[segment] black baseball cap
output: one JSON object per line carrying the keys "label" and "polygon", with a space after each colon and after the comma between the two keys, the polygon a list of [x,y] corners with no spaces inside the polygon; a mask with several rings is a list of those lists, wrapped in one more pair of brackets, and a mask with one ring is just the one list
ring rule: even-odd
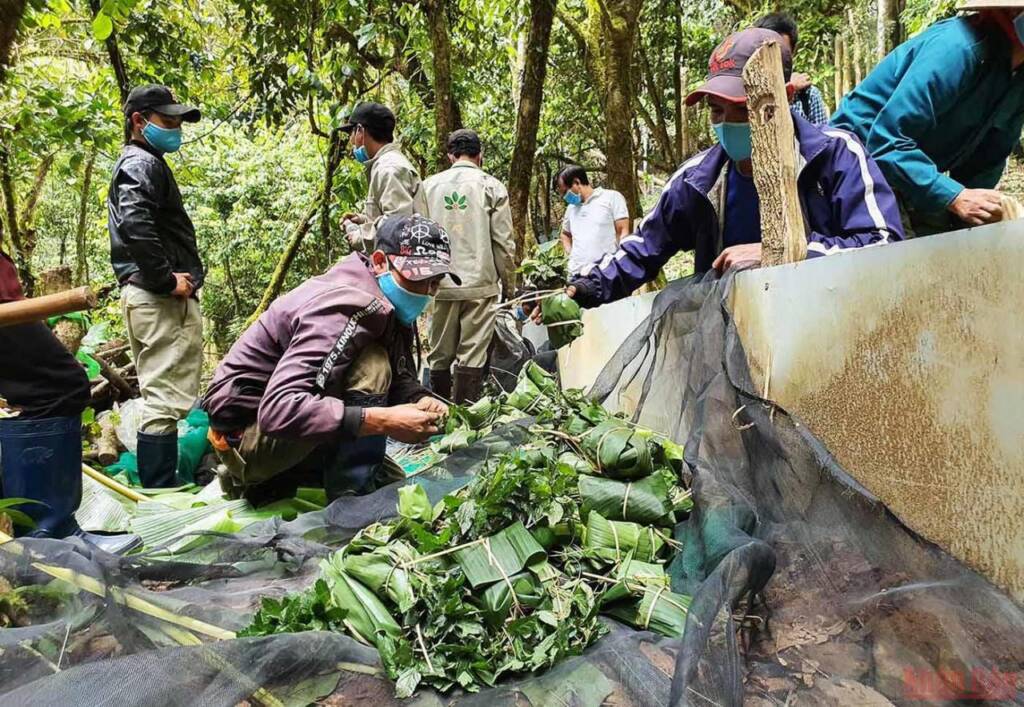
{"label": "black baseball cap", "polygon": [[392,134],[396,124],[395,116],[390,109],[382,104],[373,102],[364,102],[358,104],[349,115],[346,123],[339,128],[344,132],[350,132],[360,125],[379,133]]}
{"label": "black baseball cap", "polygon": [[182,104],[177,101],[168,87],[161,85],[144,85],[133,88],[130,92],[124,104],[124,112],[126,116],[130,116],[135,112],[154,111],[163,115],[174,117],[180,117],[186,122],[198,122],[202,116],[199,109],[193,106]]}
{"label": "black baseball cap", "polygon": [[447,274],[456,285],[461,285],[461,278],[450,271],[451,255],[449,236],[439,224],[425,217],[416,214],[408,216],[387,216],[378,225],[373,250],[379,250],[391,256],[391,264],[406,278],[413,281],[421,281]]}
{"label": "black baseball cap", "polygon": [[761,46],[768,42],[776,42],[780,45],[785,80],[789,82],[792,72],[792,55],[786,43],[781,42],[779,34],[771,30],[756,28],[751,28],[732,34],[716,48],[710,58],[708,80],[699,88],[687,96],[686,105],[691,106],[710,95],[724,99],[732,103],[743,104],[747,99],[745,86],[742,75],[746,63]]}
{"label": "black baseball cap", "polygon": [[478,134],[474,130],[464,128],[456,130],[449,134],[447,140],[446,149],[449,154],[454,154],[475,156],[480,154],[482,147],[481,141]]}

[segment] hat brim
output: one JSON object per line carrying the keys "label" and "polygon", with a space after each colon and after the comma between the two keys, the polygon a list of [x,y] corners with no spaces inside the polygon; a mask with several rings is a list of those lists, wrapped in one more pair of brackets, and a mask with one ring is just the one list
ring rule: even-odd
{"label": "hat brim", "polygon": [[745,104],[747,100],[746,91],[742,78],[737,76],[717,76],[710,79],[686,97],[685,104],[691,107],[707,96],[714,96],[732,103]]}
{"label": "hat brim", "polygon": [[1014,8],[1024,9],[1024,0],[1012,0],[1001,2],[990,0],[966,0],[957,6],[957,11],[991,9]]}
{"label": "hat brim", "polygon": [[359,125],[355,123],[350,122],[343,125],[338,128],[341,132],[350,133]]}
{"label": "hat brim", "polygon": [[182,104],[164,104],[166,105],[153,106],[149,109],[161,114],[172,117],[180,117],[183,121],[193,123],[198,122],[201,118],[201,113],[199,109],[195,107]]}
{"label": "hat brim", "polygon": [[448,275],[457,286],[461,286],[462,282],[460,277],[451,271],[449,265],[436,259],[412,256],[391,255],[391,263],[407,280],[418,281],[428,280],[443,275]]}

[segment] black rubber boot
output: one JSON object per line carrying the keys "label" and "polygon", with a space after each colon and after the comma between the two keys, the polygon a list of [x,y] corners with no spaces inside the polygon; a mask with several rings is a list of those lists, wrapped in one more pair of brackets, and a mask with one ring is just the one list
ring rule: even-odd
{"label": "black rubber boot", "polygon": [[76,537],[104,551],[118,554],[142,545],[139,536],[129,534],[106,536],[89,533],[81,529],[74,516],[81,502],[82,487],[81,424],[80,416],[0,420],[0,469],[2,473],[4,497],[31,499],[40,503],[24,504],[19,508],[37,523],[34,529],[17,529],[27,537],[53,538],[58,539]]}
{"label": "black rubber boot", "polygon": [[448,401],[452,400],[452,374],[450,370],[439,370],[431,369],[429,372],[429,386],[432,392],[441,399]]}
{"label": "black rubber boot", "polygon": [[336,457],[324,471],[324,486],[328,502],[347,495],[363,495],[371,493],[376,490],[379,469],[385,460],[387,437],[383,435],[361,437],[340,443]]}
{"label": "black rubber boot", "polygon": [[487,369],[455,366],[453,380],[453,400],[457,405],[462,405],[474,403],[480,398]]}
{"label": "black rubber boot", "polygon": [[176,433],[162,434],[154,434],[139,432],[137,436],[137,451],[138,471],[141,485],[146,488],[166,488],[178,486],[176,473],[178,452],[178,438]]}

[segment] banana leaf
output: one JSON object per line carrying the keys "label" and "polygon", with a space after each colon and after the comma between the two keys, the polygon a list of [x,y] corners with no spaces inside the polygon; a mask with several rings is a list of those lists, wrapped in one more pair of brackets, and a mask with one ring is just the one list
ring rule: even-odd
{"label": "banana leaf", "polygon": [[631,597],[641,597],[648,587],[663,588],[669,588],[669,579],[662,565],[643,562],[632,559],[631,553],[616,568],[614,576],[616,583],[603,592],[600,599],[600,604],[605,605]]}
{"label": "banana leaf", "polygon": [[455,558],[472,587],[476,588],[509,578],[523,570],[524,566],[545,557],[545,551],[524,526],[520,520],[494,535],[455,553]]}
{"label": "banana leaf", "polygon": [[500,412],[500,404],[489,396],[486,396],[464,409],[464,415],[469,424],[474,430],[478,430],[483,427],[492,423]]}
{"label": "banana leaf", "polygon": [[608,520],[620,520],[646,524],[656,524],[674,510],[669,495],[672,486],[664,474],[657,473],[635,482],[624,482],[592,476],[580,475],[578,483],[579,492],[582,500],[581,512],[585,517],[592,509]]}
{"label": "banana leaf", "polygon": [[620,420],[610,419],[596,426],[585,435],[581,442],[582,447],[596,463],[599,473],[611,478],[622,479],[637,479],[651,474],[653,470],[653,462],[649,435],[626,424]]}
{"label": "banana leaf", "polygon": [[342,558],[340,552],[320,562],[321,576],[326,581],[331,591],[333,605],[348,612],[344,621],[346,627],[364,641],[376,645],[378,641],[378,634],[382,632],[393,637],[398,637],[402,631],[385,606],[370,589],[344,571]]}
{"label": "banana leaf", "polygon": [[545,593],[540,579],[533,572],[525,571],[510,577],[508,582],[500,581],[487,588],[483,593],[480,601],[487,620],[493,625],[499,624],[507,618],[514,603],[531,608],[537,608],[545,599]]}
{"label": "banana leaf", "polygon": [[399,516],[424,523],[430,523],[434,518],[433,508],[425,489],[420,484],[412,483],[398,489],[399,498],[397,508]]}
{"label": "banana leaf", "polygon": [[665,543],[661,535],[652,526],[642,526],[636,523],[607,520],[597,512],[591,511],[588,515],[584,543],[584,552],[586,556],[596,560],[611,563],[621,562],[632,550],[634,559],[643,562],[654,562]]}
{"label": "banana leaf", "polygon": [[543,405],[546,398],[538,387],[529,377],[521,375],[514,390],[509,394],[507,402],[510,406],[529,414],[537,413]]}
{"label": "banana leaf", "polygon": [[386,546],[364,554],[345,555],[343,562],[344,570],[353,577],[364,584],[379,596],[386,596],[398,606],[400,612],[405,613],[415,604],[416,599],[407,571],[400,565],[415,559],[418,553],[406,543],[401,541],[395,541]]}
{"label": "banana leaf", "polygon": [[560,393],[559,387],[557,382],[553,376],[542,368],[534,360],[528,360],[524,367],[523,371],[530,380],[535,384],[542,394],[550,398],[557,398]]}
{"label": "banana leaf", "polygon": [[583,334],[583,325],[581,321],[582,312],[578,303],[564,293],[560,293],[544,300],[541,305],[542,323],[548,326],[548,333],[553,349],[560,349]]}
{"label": "banana leaf", "polygon": [[478,440],[480,434],[476,431],[465,427],[462,427],[446,434],[432,445],[435,451],[444,454],[449,454],[460,449],[468,447]]}
{"label": "banana leaf", "polygon": [[648,587],[640,601],[621,603],[609,608],[603,612],[637,628],[656,632],[669,637],[681,637],[684,633],[687,614],[692,600],[690,596],[673,593],[662,587]]}
{"label": "banana leaf", "polygon": [[582,458],[573,452],[569,451],[562,453],[557,459],[558,463],[567,465],[576,473],[582,475],[588,475],[596,473],[596,470],[590,462]]}

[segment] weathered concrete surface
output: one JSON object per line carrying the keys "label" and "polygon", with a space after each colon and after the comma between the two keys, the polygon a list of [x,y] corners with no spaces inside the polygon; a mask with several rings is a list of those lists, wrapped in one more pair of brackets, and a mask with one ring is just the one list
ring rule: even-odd
{"label": "weathered concrete surface", "polygon": [[1024,259],[1024,221],[1020,221],[746,273],[737,278],[732,307],[756,385],[763,391],[767,379],[768,397],[806,423],[845,468],[907,524],[1024,602],[1024,281],[1019,268]]}

